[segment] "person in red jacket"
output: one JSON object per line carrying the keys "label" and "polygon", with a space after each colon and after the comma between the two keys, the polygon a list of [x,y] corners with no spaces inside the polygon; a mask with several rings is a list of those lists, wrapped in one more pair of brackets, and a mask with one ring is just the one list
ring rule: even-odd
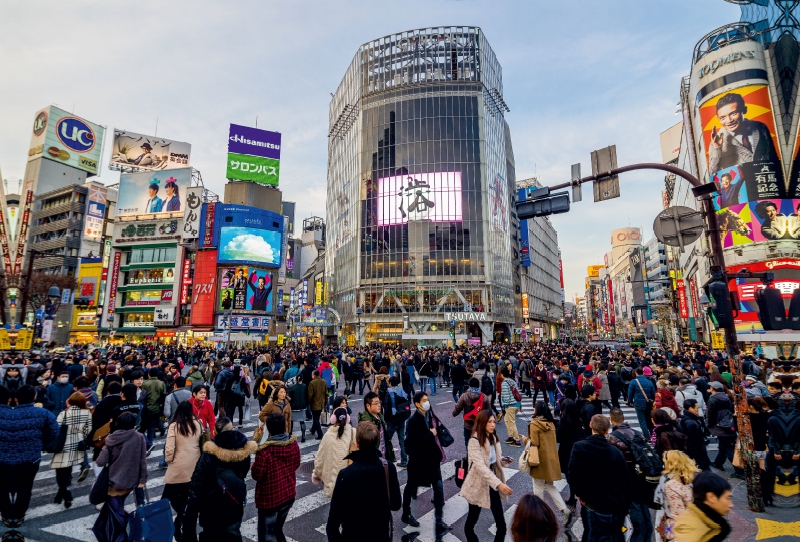
{"label": "person in red jacket", "polygon": [[258,514],[257,535],[258,542],[269,540],[286,540],[283,534],[283,527],[296,496],[296,472],[301,462],[300,449],[295,437],[286,433],[285,419],[281,413],[272,413],[267,417],[266,426],[269,436],[266,441],[259,445],[255,461],[250,472],[256,483],[255,502]]}
{"label": "person in red jacket", "polygon": [[197,383],[192,389],[192,397],[190,401],[193,409],[194,414],[198,417],[203,425],[204,429],[209,431],[212,439],[215,437],[215,430],[216,418],[214,414],[214,409],[212,403],[207,398],[207,390],[204,383]]}
{"label": "person in red jacket", "polygon": [[654,409],[657,409],[666,407],[671,408],[675,413],[680,412],[680,408],[679,408],[673,392],[669,387],[668,381],[662,380],[657,381],[657,390],[655,396],[655,404]]}

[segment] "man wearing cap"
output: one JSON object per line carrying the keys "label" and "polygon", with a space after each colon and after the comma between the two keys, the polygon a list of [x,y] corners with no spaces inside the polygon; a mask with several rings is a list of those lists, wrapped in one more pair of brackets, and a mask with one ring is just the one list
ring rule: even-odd
{"label": "man wearing cap", "polygon": [[712,463],[713,467],[724,471],[724,466],[726,459],[733,460],[736,435],[734,423],[734,407],[732,402],[725,392],[723,384],[712,380],[709,384],[710,397],[707,404],[707,423],[710,433],[718,438],[719,448],[717,456]]}
{"label": "man wearing cap", "polygon": [[156,160],[152,153],[152,146],[148,143],[143,143],[140,147],[143,151],[141,155],[132,161],[132,165],[143,166],[152,166],[156,164]]}

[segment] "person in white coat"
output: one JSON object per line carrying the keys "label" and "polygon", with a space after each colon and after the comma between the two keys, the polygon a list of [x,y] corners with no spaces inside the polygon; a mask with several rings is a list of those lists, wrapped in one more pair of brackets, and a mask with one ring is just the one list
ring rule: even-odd
{"label": "person in white coat", "polygon": [[680,379],[680,385],[676,390],[674,394],[676,402],[680,410],[679,415],[683,415],[684,411],[684,402],[689,399],[693,399],[697,401],[700,417],[705,417],[706,405],[702,393],[697,388],[688,378],[685,377]]}
{"label": "person in white coat", "polygon": [[315,458],[312,476],[312,482],[316,484],[323,483],[325,492],[328,497],[332,496],[337,477],[340,471],[349,465],[350,461],[344,458],[356,449],[355,430],[350,423],[350,418],[345,407],[339,407],[334,410],[331,417],[332,424],[322,439]]}
{"label": "person in white coat", "polygon": [[58,490],[54,500],[54,504],[61,504],[63,499],[65,508],[70,508],[73,501],[72,492],[68,489],[71,484],[73,466],[81,464],[83,457],[83,452],[85,441],[91,433],[92,429],[91,414],[85,396],[80,392],[74,392],[66,401],[67,408],[57,416],[57,421],[60,427],[65,425],[68,427],[64,446],[61,452],[54,454],[50,467],[56,471],[56,479],[58,486]]}

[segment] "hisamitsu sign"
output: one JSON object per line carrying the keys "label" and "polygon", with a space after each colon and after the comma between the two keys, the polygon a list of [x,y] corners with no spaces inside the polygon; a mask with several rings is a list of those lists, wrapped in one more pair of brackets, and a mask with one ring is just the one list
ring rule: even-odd
{"label": "hisamitsu sign", "polygon": [[250,181],[277,186],[279,181],[281,134],[238,125],[230,124],[226,177],[232,180]]}

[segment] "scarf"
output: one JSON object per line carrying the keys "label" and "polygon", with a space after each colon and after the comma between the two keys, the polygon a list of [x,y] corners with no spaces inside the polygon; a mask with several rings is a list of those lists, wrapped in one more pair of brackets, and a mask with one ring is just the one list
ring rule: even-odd
{"label": "scarf", "polygon": [[289,440],[290,436],[289,434],[285,433],[277,435],[271,436],[267,438],[267,441],[277,441],[277,442]]}
{"label": "scarf", "polygon": [[471,387],[467,389],[469,390],[467,391],[471,391],[479,394],[482,393],[480,389],[481,388],[475,387]]}
{"label": "scarf", "polygon": [[720,526],[721,532],[714,537],[708,540],[708,542],[722,542],[727,538],[731,531],[731,527],[725,518],[704,503],[695,503],[696,506],[712,521]]}

